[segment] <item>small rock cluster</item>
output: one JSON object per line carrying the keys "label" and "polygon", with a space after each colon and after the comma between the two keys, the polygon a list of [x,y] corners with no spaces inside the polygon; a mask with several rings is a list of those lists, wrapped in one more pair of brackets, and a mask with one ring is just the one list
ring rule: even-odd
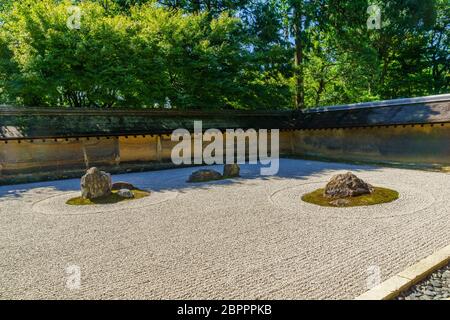
{"label": "small rock cluster", "polygon": [[223,175],[218,172],[214,170],[206,169],[197,170],[191,174],[187,181],[190,182],[203,182],[222,179],[223,178],[228,178],[239,177],[240,169],[239,164],[226,164],[224,166]]}
{"label": "small rock cluster", "polygon": [[408,290],[400,294],[396,299],[399,300],[439,300],[450,299],[450,264],[432,274],[428,278],[412,287]]}
{"label": "small rock cluster", "polygon": [[372,186],[366,183],[351,172],[344,174],[340,174],[333,176],[326,186],[324,192],[324,196],[328,198],[336,198],[340,199],[349,197],[353,197],[367,194],[371,194],[374,190]]}
{"label": "small rock cluster", "polygon": [[94,199],[101,198],[107,196],[111,194],[112,190],[117,191],[118,195],[124,198],[134,198],[134,193],[130,190],[136,189],[132,184],[125,182],[117,182],[113,184],[111,178],[110,174],[100,170],[95,167],[91,167],[93,168],[88,169],[85,175],[81,178],[81,182],[80,184],[82,197],[85,199]]}

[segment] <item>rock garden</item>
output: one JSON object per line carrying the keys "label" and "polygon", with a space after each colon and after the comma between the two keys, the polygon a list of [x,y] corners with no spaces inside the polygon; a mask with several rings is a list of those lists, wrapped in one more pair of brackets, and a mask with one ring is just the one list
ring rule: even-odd
{"label": "rock garden", "polygon": [[69,205],[82,205],[105,204],[110,204],[143,198],[149,196],[150,192],[142,190],[127,182],[120,182],[112,183],[111,175],[92,166],[81,179],[80,188],[81,186],[81,196],[69,199],[66,203]]}
{"label": "rock garden", "polygon": [[[199,169],[214,169],[224,178],[223,166],[216,166],[130,173],[114,175],[91,168],[80,185],[80,179],[67,179],[42,183],[0,187],[1,226],[0,239],[5,251],[2,268],[2,294],[4,298],[76,299],[87,298],[181,299],[185,297],[215,299],[246,296],[263,299],[352,299],[367,291],[368,267],[375,265],[380,267],[381,282],[448,244],[450,240],[449,197],[450,181],[448,174],[432,172],[293,159],[280,159],[280,174],[274,177],[259,178],[260,166],[241,166],[241,178],[200,183],[186,183],[190,174]],[[338,199],[337,194],[351,200],[376,194],[378,186],[398,191],[401,196],[397,200],[382,205],[358,206],[350,208],[333,206],[327,203]],[[324,197],[325,188],[331,176],[350,171],[354,173],[365,183],[353,178],[353,189],[327,188],[326,206],[313,205],[300,200],[301,196],[321,188],[320,196]],[[446,297],[447,273],[442,272],[404,300]],[[65,279],[67,265],[80,265],[82,274],[82,290],[67,290]],[[78,198],[72,201],[87,202],[93,205],[67,205],[69,198]],[[140,200],[138,190],[151,192]],[[118,203],[107,203],[119,195]],[[113,284],[114,291],[104,291]],[[20,273],[22,281],[17,280]]]}
{"label": "rock garden", "polygon": [[350,172],[333,176],[330,181],[326,184],[325,188],[321,188],[307,194],[303,195],[301,199],[306,202],[322,206],[331,207],[345,207],[366,206],[392,202],[398,199],[399,195],[397,191],[381,187],[375,187],[365,182],[354,174]]}
{"label": "rock garden", "polygon": [[235,178],[240,176],[240,168],[238,164],[224,164],[223,174],[221,174],[215,170],[205,169],[198,170],[192,173],[188,178],[187,182],[206,182],[210,181],[226,179],[231,178]]}
{"label": "rock garden", "polygon": [[[81,179],[80,185],[81,191],[81,195],[67,200],[66,204],[71,205],[113,204],[119,202],[140,199],[149,196],[150,192],[139,188],[128,182],[118,182],[112,183],[111,175],[109,173],[102,171],[95,167],[91,167]],[[225,164],[222,174],[214,170],[208,169],[201,169],[193,172],[189,177],[187,182],[205,182],[240,177],[240,168],[238,164]]]}

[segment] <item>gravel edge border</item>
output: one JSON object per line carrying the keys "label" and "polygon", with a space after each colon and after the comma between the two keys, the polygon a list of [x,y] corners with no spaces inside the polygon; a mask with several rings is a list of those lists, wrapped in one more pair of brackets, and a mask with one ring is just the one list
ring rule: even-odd
{"label": "gravel edge border", "polygon": [[435,271],[443,267],[450,262],[450,244],[442,249],[423,259],[394,276],[383,282],[379,285],[356,297],[355,300],[389,300],[395,298],[403,291],[408,289],[427,277]]}

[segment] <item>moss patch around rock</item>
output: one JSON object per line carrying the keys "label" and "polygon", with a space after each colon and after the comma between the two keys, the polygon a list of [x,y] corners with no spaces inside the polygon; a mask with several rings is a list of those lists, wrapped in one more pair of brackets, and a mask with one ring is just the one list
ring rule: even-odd
{"label": "moss patch around rock", "polygon": [[[343,198],[346,200],[344,205],[341,206],[343,207],[368,206],[373,205],[392,202],[399,198],[399,194],[397,191],[385,188],[378,187],[374,187],[374,192],[370,194],[353,197],[349,197]],[[314,191],[310,193],[303,195],[301,199],[306,202],[314,204],[321,206],[330,207],[337,207],[339,206],[329,203],[336,199],[325,198],[323,194],[324,190],[323,188]]]}
{"label": "moss patch around rock", "polygon": [[81,196],[69,199],[65,204],[72,205],[83,205],[106,204],[111,204],[118,203],[124,201],[130,201],[143,198],[149,196],[150,192],[138,189],[134,189],[130,191],[132,191],[134,195],[134,198],[124,198],[118,195],[116,191],[112,191],[112,193],[105,197],[94,199],[85,199],[81,197]]}

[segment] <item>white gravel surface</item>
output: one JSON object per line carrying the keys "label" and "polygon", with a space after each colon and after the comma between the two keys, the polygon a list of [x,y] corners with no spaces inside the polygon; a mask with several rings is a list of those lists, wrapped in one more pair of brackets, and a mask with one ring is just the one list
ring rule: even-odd
{"label": "white gravel surface", "polygon": [[[442,173],[297,160],[282,159],[278,176],[261,178],[258,166],[244,165],[241,170],[242,178],[199,184],[191,184],[184,182],[195,168],[115,175],[112,180],[130,182],[139,187],[151,190],[152,194],[146,198],[112,205],[72,207],[64,204],[67,199],[77,194],[79,183],[77,179],[0,187],[0,299],[48,298],[67,299],[93,298],[98,299],[178,299],[224,298],[231,299],[351,299],[366,291],[368,283],[373,284],[374,270],[380,270],[380,281],[386,279],[450,243],[450,176]],[[400,193],[400,199],[392,203],[369,207],[347,208],[322,208],[300,201],[301,195],[322,186],[334,174],[351,170],[370,184],[396,189]],[[77,265],[81,272],[81,286],[77,289],[67,287],[68,276],[66,267]],[[212,166],[220,172],[221,166]]]}

